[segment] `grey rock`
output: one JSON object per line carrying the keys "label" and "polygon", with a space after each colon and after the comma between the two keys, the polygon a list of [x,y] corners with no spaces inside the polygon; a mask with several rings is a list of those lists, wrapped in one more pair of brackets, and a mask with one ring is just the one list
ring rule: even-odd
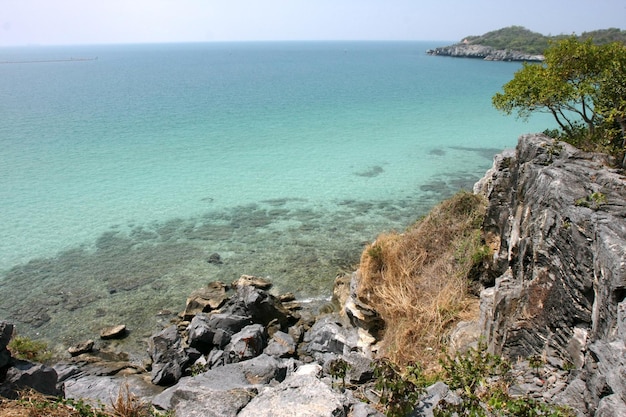
{"label": "grey rock", "polygon": [[347,417],[384,417],[384,415],[370,405],[362,402],[356,402],[352,407]]}
{"label": "grey rock", "polygon": [[197,348],[200,352],[207,353],[214,347],[222,349],[230,342],[232,335],[240,331],[246,326],[253,323],[251,317],[234,314],[224,313],[216,313],[209,315],[202,313],[198,313],[191,321],[188,327],[188,341],[191,347]]}
{"label": "grey rock", "polygon": [[[540,355],[548,357],[551,363],[572,363],[581,370],[582,378],[575,381],[557,396],[578,410],[591,415],[605,397],[616,394],[604,407],[626,398],[624,356],[626,265],[626,197],[625,178],[621,172],[608,167],[606,155],[586,153],[564,143],[558,143],[543,135],[525,135],[520,138],[515,152],[508,152],[495,158],[493,167],[473,190],[488,197],[489,203],[483,227],[486,238],[495,250],[494,256],[481,275],[480,282],[487,288],[481,292],[480,326],[490,351],[512,358]],[[524,392],[535,390],[519,384]]]}
{"label": "grey rock", "polygon": [[149,382],[149,378],[140,375],[109,376],[85,375],[77,378],[71,378],[64,382],[64,389],[65,397],[68,398],[88,400],[92,404],[102,404],[109,405],[121,395],[123,395],[127,386],[131,394],[141,402],[150,402],[154,396],[159,394],[163,389]]}
{"label": "grey rock", "polygon": [[15,360],[9,368],[8,366],[4,379],[0,385],[0,396],[13,399],[17,398],[18,392],[25,389],[31,388],[43,394],[57,396],[61,394],[57,387],[57,381],[58,377],[56,371],[52,368],[42,364],[37,364],[20,360]]}
{"label": "grey rock", "polygon": [[239,332],[232,336],[231,341],[224,349],[224,356],[226,363],[234,363],[244,361],[256,357],[262,353],[266,343],[266,339],[265,330],[263,326],[259,324],[253,324],[245,327]]}
{"label": "grey rock", "polygon": [[169,388],[153,398],[153,405],[163,410],[174,410],[177,417],[198,416],[235,416],[256,394],[261,387],[273,381],[279,382],[285,379],[286,369],[284,365],[274,358],[264,355],[251,360],[233,364],[229,364],[215,368],[194,377],[183,377],[176,385]]}
{"label": "grey rock", "polygon": [[170,326],[149,339],[149,354],[153,361],[151,373],[153,383],[159,385],[169,385],[173,384],[181,378],[183,372],[183,368],[187,363],[189,359],[183,347],[181,338],[177,331],[176,326]]}
{"label": "grey rock", "polygon": [[264,389],[244,407],[237,417],[326,417],[330,416],[337,417],[344,417],[348,415],[350,404],[346,396],[335,391],[315,377],[304,375],[292,375],[280,384],[274,387]]}
{"label": "grey rock", "polygon": [[[354,327],[345,325],[337,318],[331,315],[327,315],[317,320],[313,326],[306,333],[304,337],[304,352],[315,357],[321,358],[326,354],[347,355],[352,351],[357,350],[358,341],[359,339],[357,331]],[[322,363],[326,361],[322,359]]]}
{"label": "grey rock", "polygon": [[269,341],[267,346],[264,351],[265,354],[282,358],[293,357],[296,352],[296,344],[293,338],[290,334],[285,333],[281,331],[278,331],[274,333]]}
{"label": "grey rock", "polygon": [[595,417],[626,417],[626,405],[623,399],[618,395],[614,394],[605,397],[600,400],[598,407],[595,414]]}
{"label": "grey rock", "polygon": [[474,44],[459,43],[449,46],[427,50],[427,54],[431,55],[470,58],[476,58],[491,61],[521,61],[540,62],[544,60],[543,55],[537,54],[529,54],[512,50],[500,50],[489,46]]}

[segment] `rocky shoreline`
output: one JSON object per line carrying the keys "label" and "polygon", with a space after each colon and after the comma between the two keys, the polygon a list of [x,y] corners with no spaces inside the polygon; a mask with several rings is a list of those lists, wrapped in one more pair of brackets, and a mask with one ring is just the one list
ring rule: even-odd
{"label": "rocky shoreline", "polygon": [[488,61],[504,61],[527,62],[541,62],[545,59],[543,55],[534,55],[512,50],[502,50],[483,45],[473,44],[459,43],[453,45],[426,50],[428,55],[482,59]]}
{"label": "rocky shoreline", "polygon": [[[448,338],[458,352],[485,340],[490,351],[513,361],[508,390],[511,395],[570,406],[578,416],[626,416],[626,180],[622,172],[608,168],[603,155],[589,154],[541,135],[521,136],[516,151],[506,151],[496,157],[493,167],[473,189],[490,200],[483,228],[485,242],[493,251],[493,256],[484,260],[479,275],[481,312],[478,321],[459,323]],[[11,323],[0,322],[0,395],[13,398],[19,388],[30,387],[47,394],[96,400],[108,405],[125,383],[134,395],[162,410],[174,411],[176,416],[381,416],[373,371],[378,347],[377,330],[381,323],[375,307],[364,304],[358,296],[359,271],[336,278],[331,305],[319,312],[306,309],[290,294],[272,294],[271,283],[246,274],[231,284],[214,282],[190,295],[184,311],[161,331],[148,339],[149,362],[132,364],[125,355],[92,343],[73,347],[72,357],[51,367],[13,359],[6,347],[14,331]],[[459,393],[440,382],[428,387],[411,415],[430,416],[436,404],[459,404]],[[335,365],[339,360],[347,364],[345,378],[340,378]]]}

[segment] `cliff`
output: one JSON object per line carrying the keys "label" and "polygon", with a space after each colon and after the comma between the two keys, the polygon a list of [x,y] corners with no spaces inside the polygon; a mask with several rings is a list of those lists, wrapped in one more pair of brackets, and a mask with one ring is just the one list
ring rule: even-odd
{"label": "cliff", "polygon": [[474,44],[459,43],[457,44],[428,50],[426,53],[430,55],[456,57],[475,58],[491,61],[519,61],[540,62],[544,60],[543,55],[535,54],[530,54],[508,49],[497,49],[489,46]]}
{"label": "cliff", "polygon": [[623,174],[606,166],[603,155],[585,153],[564,143],[558,143],[542,135],[522,136],[515,151],[506,152],[496,157],[493,167],[475,187],[475,192],[484,194],[490,200],[483,228],[486,241],[494,250],[493,258],[486,263],[480,280],[486,288],[481,293],[481,330],[492,351],[510,358],[527,358],[532,355],[541,355],[551,363],[574,367],[578,370],[559,400],[575,407],[583,415],[626,415],[626,345],[626,183]]}

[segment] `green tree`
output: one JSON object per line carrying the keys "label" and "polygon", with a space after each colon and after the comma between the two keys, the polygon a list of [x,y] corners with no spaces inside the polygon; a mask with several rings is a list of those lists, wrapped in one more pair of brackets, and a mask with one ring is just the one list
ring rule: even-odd
{"label": "green tree", "polygon": [[561,129],[563,139],[576,145],[584,144],[599,150],[611,150],[616,154],[623,154],[626,143],[626,46],[617,42],[601,45],[594,44],[592,39],[581,41],[572,36],[551,45],[545,52],[545,61],[540,64],[525,64],[503,88],[503,92],[495,94],[492,101],[495,108],[509,114],[516,112],[518,117],[525,118],[536,112],[546,112],[552,115]]}

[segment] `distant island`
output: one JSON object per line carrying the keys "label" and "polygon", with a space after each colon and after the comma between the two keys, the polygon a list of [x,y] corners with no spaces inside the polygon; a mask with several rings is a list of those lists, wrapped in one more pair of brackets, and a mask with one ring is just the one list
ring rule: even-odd
{"label": "distant island", "polygon": [[479,36],[468,36],[458,43],[453,45],[427,50],[428,55],[475,58],[493,61],[531,61],[538,62],[543,61],[543,53],[552,42],[567,38],[573,35],[582,40],[593,39],[593,43],[602,44],[617,41],[626,44],[626,30],[615,28],[604,29],[588,32],[584,32],[580,35],[571,34],[551,35],[547,36],[527,29],[521,26],[511,26],[483,34]]}

